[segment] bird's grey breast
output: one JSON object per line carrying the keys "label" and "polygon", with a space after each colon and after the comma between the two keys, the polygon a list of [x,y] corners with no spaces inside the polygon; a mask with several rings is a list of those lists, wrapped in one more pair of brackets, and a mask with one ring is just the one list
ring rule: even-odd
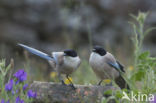
{"label": "bird's grey breast", "polygon": [[75,70],[77,69],[80,64],[80,59],[81,58],[77,57],[64,56],[64,52],[53,52],[53,57],[55,61],[56,65],[56,70],[60,73],[66,74],[70,74]]}
{"label": "bird's grey breast", "polygon": [[73,72],[79,67],[80,63],[80,58],[78,57],[72,57],[64,56],[63,61],[65,62],[60,66],[59,71],[64,74],[71,74]]}
{"label": "bird's grey breast", "polygon": [[78,68],[81,62],[80,58],[78,56],[76,57],[64,57],[64,65],[71,68],[76,69]]}
{"label": "bird's grey breast", "polygon": [[93,70],[99,78],[103,79],[114,78],[115,76],[115,78],[119,75],[118,71],[117,71],[113,68],[109,66],[107,62],[111,62],[115,63],[116,61],[114,57],[109,53],[105,54],[107,55],[102,56],[98,55],[100,54],[92,53],[90,59],[90,64],[93,69]]}
{"label": "bird's grey breast", "polygon": [[101,68],[103,64],[102,57],[96,53],[91,53],[90,57],[89,62],[92,68],[95,69],[93,68],[100,69]]}

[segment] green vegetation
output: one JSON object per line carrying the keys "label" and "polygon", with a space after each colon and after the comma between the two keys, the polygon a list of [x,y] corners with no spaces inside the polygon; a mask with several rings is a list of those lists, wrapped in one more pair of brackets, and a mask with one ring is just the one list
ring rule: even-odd
{"label": "green vegetation", "polygon": [[[135,49],[134,50],[134,66],[133,64],[134,69],[128,70],[130,69],[126,69],[126,75],[124,75],[124,77],[127,81],[130,86],[131,90],[132,91],[122,90],[120,91],[118,90],[114,92],[115,91],[107,91],[106,94],[113,94],[107,99],[103,99],[102,103],[107,103],[108,100],[113,98],[114,99],[115,99],[117,103],[121,103],[119,102],[125,103],[130,102],[137,103],[139,99],[139,94],[146,94],[147,96],[151,96],[149,95],[152,94],[154,95],[156,92],[156,58],[154,57],[150,57],[150,55],[149,51],[142,51],[142,44],[145,37],[148,33],[154,29],[155,29],[155,27],[149,28],[145,30],[144,29],[144,23],[146,19],[147,15],[147,13],[145,13],[139,12],[138,16],[131,15],[136,22],[130,22],[131,26],[132,25],[134,32],[133,36],[132,34],[132,38],[134,45]],[[123,91],[125,91],[130,98],[132,94],[130,93],[132,92],[137,95],[136,97],[137,101],[131,101],[124,99],[122,101]],[[147,103],[147,101],[149,102],[149,100],[146,101],[147,98],[145,96],[141,102],[142,103]]]}
{"label": "green vegetation", "polygon": [[[148,35],[150,31],[151,31],[156,28],[154,27],[152,27],[145,30],[144,28],[144,24],[147,17],[147,13],[145,13],[139,12],[138,16],[131,15],[135,22],[130,22],[134,31],[132,37],[133,42],[134,46],[134,62],[132,66],[130,68],[126,67],[125,68],[126,72],[123,76],[129,85],[131,89],[132,90],[130,91],[125,89],[123,90],[119,90],[113,91],[109,90],[104,93],[106,95],[112,95],[107,98],[104,98],[103,96],[101,103],[107,103],[110,99],[114,99],[117,103],[127,103],[131,101],[124,99],[122,99],[123,95],[123,92],[128,93],[126,94],[130,97],[131,96],[131,92],[132,91],[136,94],[140,93],[141,94],[148,94],[146,95],[155,94],[156,92],[156,58],[154,57],[150,57],[150,52],[148,51],[142,51],[142,46],[144,38]],[[98,81],[98,78],[96,77],[88,63],[88,61],[83,60],[80,67],[76,72],[71,75],[73,81],[76,85],[77,84],[96,85]],[[5,61],[3,60],[1,61],[0,62],[0,95],[2,95],[0,98],[1,99],[6,99],[4,100],[12,99],[8,97],[8,94],[5,89],[5,85],[6,81],[9,81],[11,77],[11,75],[9,75],[9,71],[11,67],[11,65],[10,65],[6,67],[5,65]],[[57,74],[53,73],[51,73],[51,80],[58,83]],[[19,94],[22,95],[22,99],[26,98],[27,100],[27,95],[25,94]],[[31,60],[27,59],[28,63],[27,65],[25,66],[29,68],[31,64],[28,62]],[[141,103],[145,102],[146,103],[147,102],[145,97],[144,96],[144,101],[141,101]],[[89,32],[90,43],[92,43],[91,40],[91,36]],[[19,86],[21,86],[18,88],[22,88],[24,84],[20,84]],[[15,95],[15,97],[13,98],[14,101],[17,96],[17,95]],[[138,101],[133,101],[133,103],[137,102]],[[113,83],[116,87],[117,85]],[[35,69],[35,70],[36,71],[38,68]],[[28,70],[28,74],[30,74],[29,72]]]}
{"label": "green vegetation", "polygon": [[38,93],[34,92],[30,89],[28,91],[28,89],[29,84],[28,86],[26,79],[27,81],[27,73],[22,69],[18,70],[17,72],[13,74],[13,77],[11,72],[12,62],[10,65],[6,66],[5,60],[1,60],[0,63],[0,102],[3,103],[29,103],[34,99],[32,98],[36,98],[37,94]]}

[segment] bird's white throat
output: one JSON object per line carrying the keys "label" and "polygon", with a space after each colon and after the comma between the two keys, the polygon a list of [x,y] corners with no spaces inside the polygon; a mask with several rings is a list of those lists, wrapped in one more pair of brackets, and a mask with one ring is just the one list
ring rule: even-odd
{"label": "bird's white throat", "polygon": [[80,58],[78,57],[73,57],[65,56],[64,59],[64,64],[68,66],[70,66],[74,68],[78,68],[76,67],[78,66],[80,62]]}

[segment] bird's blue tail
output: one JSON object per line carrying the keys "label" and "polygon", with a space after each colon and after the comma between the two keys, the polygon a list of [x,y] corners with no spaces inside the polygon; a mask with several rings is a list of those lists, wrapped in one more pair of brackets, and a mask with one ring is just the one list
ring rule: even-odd
{"label": "bird's blue tail", "polygon": [[23,44],[17,44],[22,47],[33,54],[37,55],[38,56],[47,60],[55,60],[47,54],[40,51],[36,49],[30,47]]}

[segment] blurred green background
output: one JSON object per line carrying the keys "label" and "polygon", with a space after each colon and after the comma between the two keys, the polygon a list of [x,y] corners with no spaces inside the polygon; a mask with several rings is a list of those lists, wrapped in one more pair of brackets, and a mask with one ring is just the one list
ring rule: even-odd
{"label": "blurred green background", "polygon": [[[14,69],[19,69],[23,68],[29,71],[29,77],[31,81],[35,80],[48,81],[55,81],[55,80],[51,73],[53,70],[46,61],[38,57],[26,52],[21,48],[17,46],[17,43],[22,43],[26,45],[30,46],[45,52],[49,54],[53,51],[61,51],[67,48],[72,48],[78,51],[78,53],[82,59],[82,64],[78,70],[72,76],[74,82],[81,84],[87,83],[85,84],[95,83],[97,80],[95,75],[91,69],[88,63],[88,59],[93,45],[101,45],[107,50],[114,54],[117,59],[123,64],[127,67],[133,68],[131,66],[133,62],[133,47],[131,39],[132,34],[132,30],[128,22],[132,20],[129,14],[133,14],[137,15],[139,11],[145,12],[149,12],[146,22],[146,26],[156,26],[156,0],[92,0],[13,0],[0,0],[0,59],[5,58],[8,64],[13,57],[14,62]],[[151,52],[151,56],[156,56],[156,31],[152,31],[144,40],[143,50],[147,50]]]}

